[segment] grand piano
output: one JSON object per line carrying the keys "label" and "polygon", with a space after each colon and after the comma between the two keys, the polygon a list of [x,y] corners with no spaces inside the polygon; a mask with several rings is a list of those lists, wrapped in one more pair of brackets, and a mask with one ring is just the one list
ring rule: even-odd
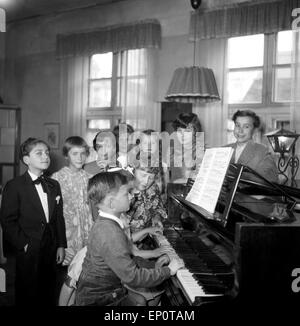
{"label": "grand piano", "polygon": [[226,174],[217,204],[215,212],[212,214],[185,199],[191,185],[169,184],[168,191],[168,204],[169,212],[163,235],[156,237],[155,242],[160,246],[164,246],[170,256],[184,261],[185,267],[169,280],[166,292],[167,304],[174,306],[228,304],[235,303],[248,305],[252,302],[266,304],[282,302],[286,303],[300,301],[300,293],[294,293],[291,286],[293,280],[292,271],[300,266],[300,213],[297,212],[300,193],[298,189],[269,182],[254,171],[245,166],[231,164]]}

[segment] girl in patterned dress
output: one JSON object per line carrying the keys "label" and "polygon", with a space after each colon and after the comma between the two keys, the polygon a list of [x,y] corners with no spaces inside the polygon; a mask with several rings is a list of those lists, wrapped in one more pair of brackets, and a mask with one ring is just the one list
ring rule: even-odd
{"label": "girl in patterned dress", "polygon": [[131,233],[137,232],[145,228],[152,227],[159,227],[163,230],[163,220],[167,218],[167,213],[161,197],[161,193],[157,183],[155,181],[161,174],[161,167],[155,167],[138,165],[135,169],[136,190],[134,194],[134,197],[131,202],[130,209],[127,213],[130,222],[129,222]]}
{"label": "girl in patterned dress", "polygon": [[66,256],[63,265],[69,265],[75,254],[87,244],[88,235],[93,223],[91,212],[87,197],[87,187],[89,176],[82,168],[89,153],[88,145],[86,144],[85,140],[77,136],[73,136],[66,139],[63,148],[63,154],[69,164],[51,176],[60,183],[62,193],[63,201],[64,219],[65,217],[67,243]]}

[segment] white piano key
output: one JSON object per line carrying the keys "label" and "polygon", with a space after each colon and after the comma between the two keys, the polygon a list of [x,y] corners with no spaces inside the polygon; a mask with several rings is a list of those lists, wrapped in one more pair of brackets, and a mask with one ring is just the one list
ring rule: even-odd
{"label": "white piano key", "polygon": [[[196,297],[204,297],[221,296],[224,294],[217,294],[205,293],[205,290],[198,283],[191,272],[187,268],[183,268],[178,270],[176,276],[181,285],[184,289],[192,303],[194,302]],[[177,259],[181,261],[184,266],[184,260],[178,256],[176,252],[172,246],[164,235],[158,235],[154,237],[159,246],[163,248],[168,255],[170,259]]]}

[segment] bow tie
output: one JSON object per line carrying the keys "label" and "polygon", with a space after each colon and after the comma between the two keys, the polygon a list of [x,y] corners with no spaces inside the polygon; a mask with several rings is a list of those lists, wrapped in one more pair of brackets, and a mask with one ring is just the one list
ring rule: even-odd
{"label": "bow tie", "polygon": [[44,177],[45,176],[41,176],[39,177],[35,180],[33,182],[34,185],[38,185],[41,184],[42,188],[45,193],[49,193],[49,188],[53,186],[52,185],[51,182]]}

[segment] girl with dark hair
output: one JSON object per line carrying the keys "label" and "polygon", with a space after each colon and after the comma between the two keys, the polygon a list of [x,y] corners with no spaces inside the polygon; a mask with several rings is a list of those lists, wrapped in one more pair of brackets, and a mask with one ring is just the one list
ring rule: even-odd
{"label": "girl with dark hair", "polygon": [[[195,177],[203,156],[198,154],[201,153],[201,149],[197,143],[198,140],[197,133],[203,132],[200,121],[197,115],[193,113],[180,113],[177,117],[172,123],[174,130],[176,133],[176,137],[174,137],[174,146],[171,147],[170,160],[170,177],[172,182],[179,183],[186,183],[189,178],[195,179]],[[204,146],[203,148],[203,154],[204,152]]]}
{"label": "girl with dark hair", "polygon": [[278,182],[278,174],[275,162],[267,147],[253,141],[254,130],[260,127],[260,119],[253,111],[247,110],[239,110],[233,115],[232,119],[235,125],[233,132],[237,142],[227,145],[235,149],[232,160],[235,163],[246,165],[254,170],[270,181]]}

